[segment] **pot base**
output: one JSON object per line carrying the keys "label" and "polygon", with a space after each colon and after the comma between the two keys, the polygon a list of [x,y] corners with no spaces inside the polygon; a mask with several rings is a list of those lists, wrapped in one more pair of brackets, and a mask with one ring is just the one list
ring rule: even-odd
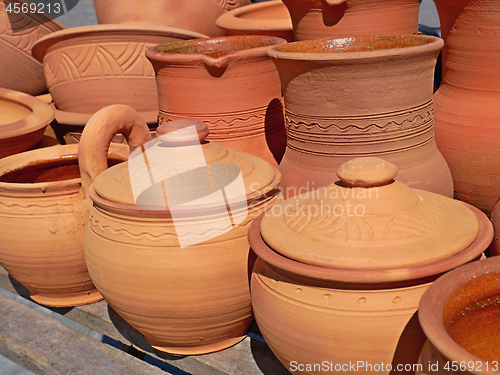
{"label": "pot base", "polygon": [[30,298],[36,302],[42,305],[52,307],[71,307],[89,304],[97,302],[103,300],[102,296],[95,288],[94,290],[86,291],[78,293],[73,293],[65,295],[60,294],[56,295],[52,295],[30,294]]}
{"label": "pot base", "polygon": [[237,344],[246,338],[247,334],[244,335],[230,338],[225,340],[210,344],[197,346],[193,347],[176,347],[160,346],[152,345],[152,347],[160,351],[165,352],[169,354],[176,355],[200,355],[207,354],[223,350],[228,348]]}

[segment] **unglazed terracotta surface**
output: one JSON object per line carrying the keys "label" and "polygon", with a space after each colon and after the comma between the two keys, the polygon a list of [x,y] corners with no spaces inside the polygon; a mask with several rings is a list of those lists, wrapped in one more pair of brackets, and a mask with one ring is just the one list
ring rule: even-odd
{"label": "unglazed terracotta surface", "polygon": [[65,28],[62,24],[43,13],[20,12],[8,14],[6,10],[7,6],[13,7],[14,3],[21,7],[24,3],[28,5],[32,3],[24,0],[15,1],[11,0],[3,0],[0,4],[0,87],[6,88],[27,93],[31,95],[38,95],[47,92],[47,87],[41,63],[32,57],[31,53],[31,49],[33,45],[37,40],[50,33],[61,30]]}
{"label": "unglazed terracotta surface", "polygon": [[[499,370],[499,338],[498,333],[499,299],[500,289],[498,281],[500,274],[500,257],[493,257],[460,267],[439,278],[427,291],[422,298],[419,309],[419,318],[423,329],[429,340],[426,344],[422,353],[421,361],[424,366],[423,371],[428,374],[497,374]],[[429,367],[427,363],[435,363],[439,359],[439,365]],[[452,369],[451,365],[454,360],[458,368]],[[447,362],[450,369],[445,368]]]}
{"label": "unglazed terracotta surface", "polygon": [[159,106],[159,125],[174,119],[191,118],[204,122],[209,126],[210,133],[207,140],[214,141],[232,150],[257,156],[276,166],[283,156],[286,141],[281,90],[278,73],[267,55],[267,50],[275,45],[284,44],[285,40],[273,37],[257,36],[230,36],[226,37],[177,42],[155,47],[147,50],[146,55],[153,65],[157,78]]}
{"label": "unglazed terracotta surface", "polygon": [[[85,212],[78,162],[78,145],[66,146],[54,146],[13,155],[0,160],[0,264],[8,271],[11,276],[27,288],[32,299],[43,305],[60,307],[73,306],[95,302],[102,298],[90,279],[84,259],[83,244],[85,226],[88,219]],[[111,147],[109,154],[111,164],[127,158],[127,148],[122,145]]]}
{"label": "unglazed terracotta surface", "polygon": [[500,2],[486,0],[484,1],[471,1],[456,21],[447,38],[448,54],[445,63],[447,67],[440,87],[434,96],[436,141],[439,149],[448,163],[453,178],[456,198],[474,205],[489,215],[500,196],[500,165],[497,161],[500,157],[500,136],[498,119],[500,115],[500,108],[497,104],[500,99],[500,71],[498,67],[500,52],[490,47],[500,42],[500,36],[497,31],[500,26]]}
{"label": "unglazed terracotta surface", "polygon": [[[195,121],[177,120],[160,126],[157,139],[143,146],[144,154],[134,153],[129,162],[103,172],[92,185],[90,196],[94,202],[85,239],[85,254],[92,280],[114,310],[142,334],[151,345],[161,351],[181,355],[196,355],[224,349],[237,343],[245,337],[253,320],[249,289],[249,274],[255,258],[249,247],[247,236],[248,227],[256,216],[272,204],[281,200],[278,190],[280,175],[276,168],[253,156],[236,153],[213,142],[204,141],[208,127]],[[183,171],[189,173],[193,160],[200,152],[212,172],[213,186],[209,193],[226,186],[218,186],[217,179],[226,175],[224,171],[216,172],[216,164],[237,167],[243,179],[243,195],[229,200],[233,219],[240,218],[238,226],[229,223],[229,231],[221,230],[227,220],[228,209],[202,200],[187,202],[179,208],[175,201],[200,192],[199,175],[183,175]],[[171,172],[179,179],[166,179],[154,185],[146,175],[153,175],[160,170]],[[113,132],[115,125],[109,125],[110,111],[93,116],[102,124],[98,127]],[[200,227],[204,233],[224,233],[184,246],[182,241],[198,236]],[[190,125],[196,125],[195,138],[186,139],[183,129]],[[139,116],[123,117],[118,113],[115,119],[122,121],[142,121]],[[156,205],[154,198],[155,186],[160,188],[162,207]],[[145,180],[144,191],[136,200],[137,184]],[[86,136],[94,134],[89,122],[83,133],[81,144]],[[148,161],[147,171],[136,169],[143,159]],[[245,206],[248,210],[244,217],[240,215]],[[137,173],[144,175],[144,179],[137,179]],[[139,126],[146,131],[145,123]]]}
{"label": "unglazed terracotta surface", "polygon": [[127,104],[142,112],[157,110],[157,97],[154,70],[144,55],[144,51],[155,44],[187,39],[206,37],[195,32],[162,26],[146,25],[92,25],[73,28],[54,33],[39,40],[33,47],[32,52],[34,57],[43,64],[48,87],[56,107],[62,111],[92,114],[103,107],[113,104]]}
{"label": "unglazed terracotta surface", "polygon": [[54,118],[54,114],[49,105],[38,99],[27,94],[16,91],[0,88],[0,158],[4,157],[34,148],[40,143],[46,128]]}
{"label": "unglazed terracotta surface", "polygon": [[187,1],[163,0],[94,0],[94,4],[96,12],[97,18],[100,24],[133,23],[160,25],[185,29],[205,34],[212,37],[224,35],[224,30],[218,27],[215,22],[220,15],[227,11],[246,5],[250,4],[250,0],[207,0]]}
{"label": "unglazed terracotta surface", "polygon": [[282,38],[290,42],[294,41],[292,22],[288,10],[281,0],[274,0],[249,5],[226,12],[217,19],[216,24],[227,32],[227,35],[268,35]]}
{"label": "unglazed terracotta surface", "polygon": [[416,34],[418,30],[418,17],[421,0],[283,0],[291,15],[295,39],[296,41],[370,34]]}
{"label": "unglazed terracotta surface", "polygon": [[270,49],[269,53],[278,70],[284,95],[287,136],[287,147],[280,167],[283,177],[281,186],[286,197],[328,185],[336,179],[332,173],[342,164],[358,156],[379,156],[397,165],[399,170],[398,179],[409,186],[453,197],[453,186],[450,172],[444,159],[437,149],[434,137],[433,74],[437,56],[443,44],[442,40],[436,37],[407,35],[403,36],[366,36],[291,43]]}

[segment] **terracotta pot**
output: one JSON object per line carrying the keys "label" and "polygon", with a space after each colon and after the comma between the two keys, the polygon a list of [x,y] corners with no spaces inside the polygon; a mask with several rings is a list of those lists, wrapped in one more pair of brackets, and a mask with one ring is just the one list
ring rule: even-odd
{"label": "terracotta pot", "polygon": [[421,300],[419,310],[419,318],[428,340],[422,353],[423,372],[430,374],[498,374],[500,369],[498,345],[499,305],[500,287],[498,281],[500,274],[500,258],[493,257],[458,268],[441,277],[426,291]]}
{"label": "terracotta pot", "polygon": [[439,149],[449,165],[453,178],[456,198],[474,205],[489,215],[494,205],[500,197],[500,180],[496,179],[500,172],[500,150],[498,146],[500,139],[497,119],[500,115],[500,109],[497,104],[500,99],[500,72],[498,68],[498,58],[496,50],[491,50],[491,46],[500,41],[497,31],[500,26],[500,3],[493,1],[472,1],[465,9],[455,23],[447,38],[448,56],[445,62],[447,69],[439,89],[434,96],[436,141]]}
{"label": "terracotta pot", "polygon": [[272,48],[269,53],[279,72],[284,96],[286,125],[288,138],[286,151],[279,168],[283,175],[282,186],[285,197],[328,185],[333,182],[332,170],[336,170],[341,164],[357,156],[380,156],[397,165],[399,169],[398,179],[410,186],[452,197],[453,191],[451,175],[446,163],[435,145],[433,123],[433,74],[437,56],[443,44],[441,39],[429,36],[367,36],[338,39],[298,42]]}
{"label": "terracotta pot", "polygon": [[337,173],[342,180],[327,187],[279,203],[255,220],[249,231],[249,242],[257,257],[251,280],[252,305],[257,323],[264,338],[276,356],[292,373],[313,374],[392,373],[415,373],[404,366],[415,364],[425,339],[416,315],[419,299],[431,282],[444,272],[478,258],[491,241],[492,227],[486,216],[473,207],[433,193],[412,189],[393,179],[398,170],[394,166],[378,158],[358,158],[342,166]]}
{"label": "terracotta pot", "polygon": [[97,18],[100,24],[133,23],[160,25],[185,29],[190,30],[212,36],[220,36],[224,35],[224,31],[216,26],[215,22],[218,17],[225,12],[236,8],[240,6],[250,4],[250,0],[224,0],[182,1],[182,2],[170,0],[94,0],[94,4],[96,12]]}
{"label": "terracotta pot", "polygon": [[[250,224],[260,212],[281,199],[277,189],[280,173],[266,162],[253,156],[236,153],[204,139],[208,132],[206,125],[192,120],[177,120],[161,126],[157,129],[158,138],[142,146],[143,154],[134,152],[128,162],[102,172],[92,185],[90,195],[94,204],[85,236],[85,255],[90,274],[96,286],[114,310],[142,334],[155,349],[181,355],[196,355],[224,349],[237,343],[245,337],[253,320],[249,290],[249,273],[255,257],[250,253],[246,235]],[[137,114],[131,117],[109,107],[96,113],[92,119],[97,127],[87,124],[79,144],[90,154],[95,146],[96,132],[106,128],[107,140],[114,135],[116,124],[134,119],[138,122],[143,121]],[[93,165],[82,164],[84,169],[98,171],[104,169],[92,157]],[[232,221],[228,221],[228,207],[231,214]],[[141,127],[147,132],[144,122]]]}
{"label": "terracotta pot", "polygon": [[416,34],[418,30],[418,17],[421,0],[283,0],[290,13],[293,26],[295,40],[299,41],[326,38],[373,34]]}
{"label": "terracotta pot", "polygon": [[6,10],[6,5],[12,7],[16,4],[21,7],[24,4],[30,5],[31,1],[21,0],[3,0],[0,5],[0,87],[6,88],[27,93],[31,95],[38,95],[47,92],[47,88],[42,65],[35,59],[31,56],[31,49],[34,43],[39,39],[50,33],[65,29],[61,23],[42,12],[38,13],[25,12],[13,13],[8,14]]}
{"label": "terracotta pot", "polygon": [[157,110],[157,96],[153,68],[144,56],[145,49],[158,43],[204,37],[204,35],[189,31],[161,26],[135,25],[92,25],[73,28],[54,33],[41,38],[33,47],[32,54],[38,61],[43,62],[47,84],[55,105],[60,110],[69,112],[92,113],[110,104],[127,104],[132,106],[138,111],[148,111]]}
{"label": "terracotta pot", "polygon": [[[78,166],[78,145],[69,145],[65,146],[54,146],[30,151],[0,159],[0,264],[8,271],[11,276],[27,288],[32,299],[40,304],[59,307],[80,305],[95,302],[102,298],[90,279],[84,259],[83,243],[85,227],[88,216],[88,208],[83,200],[83,194]],[[122,161],[128,156],[127,147],[123,145],[112,145],[109,154],[111,163]]]}
{"label": "terracotta pot", "polygon": [[281,91],[278,73],[267,55],[267,50],[274,45],[284,44],[285,40],[273,37],[257,36],[231,36],[218,38],[196,40],[166,44],[149,49],[145,54],[152,63],[156,73],[159,101],[159,125],[174,119],[191,118],[207,123],[210,130],[208,139],[232,150],[257,156],[276,166],[283,154],[286,142]]}
{"label": "terracotta pot", "polygon": [[292,24],[288,10],[281,0],[273,0],[249,5],[234,9],[221,15],[216,22],[217,26],[225,30],[228,35],[265,35],[279,37],[284,39],[290,42],[294,41]]}
{"label": "terracotta pot", "polygon": [[53,120],[54,116],[53,112],[49,105],[38,99],[27,94],[16,91],[0,88],[0,158],[1,158],[31,149],[37,146],[41,140],[47,126]]}
{"label": "terracotta pot", "polygon": [[494,227],[494,237],[492,242],[489,248],[489,255],[492,256],[500,255],[500,204],[498,201],[495,205],[491,214],[491,218],[490,218]]}

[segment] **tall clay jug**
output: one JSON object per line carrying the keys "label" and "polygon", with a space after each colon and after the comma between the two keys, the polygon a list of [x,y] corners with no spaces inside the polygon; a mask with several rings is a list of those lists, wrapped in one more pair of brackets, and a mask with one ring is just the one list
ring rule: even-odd
{"label": "tall clay jug", "polygon": [[500,130],[500,108],[498,104],[500,100],[500,53],[496,47],[500,42],[500,2],[491,0],[475,0],[470,2],[456,21],[447,38],[448,54],[445,63],[447,68],[441,86],[434,96],[436,141],[439,149],[449,165],[453,178],[455,190],[455,197],[477,207],[489,215],[500,195]]}
{"label": "tall clay jug", "polygon": [[437,56],[443,44],[441,39],[428,36],[368,36],[298,42],[275,47],[268,52],[278,68],[284,93],[287,134],[287,148],[279,169],[283,176],[281,185],[287,197],[333,183],[331,171],[353,158],[361,156],[374,156],[381,157],[399,166],[398,179],[411,187],[430,191],[451,197],[453,193],[452,179],[445,161],[436,146],[434,138],[433,109],[433,74]]}

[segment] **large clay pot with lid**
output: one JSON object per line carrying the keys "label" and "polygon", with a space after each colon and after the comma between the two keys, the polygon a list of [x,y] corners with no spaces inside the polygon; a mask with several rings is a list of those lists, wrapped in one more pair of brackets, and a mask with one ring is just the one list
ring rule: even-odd
{"label": "large clay pot with lid", "polygon": [[500,171],[499,124],[500,109],[497,103],[500,99],[500,75],[499,62],[500,54],[497,49],[490,47],[500,43],[500,36],[498,32],[500,25],[500,3],[496,1],[483,0],[470,2],[455,22],[447,37],[447,57],[444,63],[447,68],[440,87],[434,96],[436,141],[439,149],[449,165],[453,179],[456,198],[474,205],[489,215],[500,196]]}
{"label": "large clay pot with lid", "polygon": [[[131,325],[139,331],[154,348],[166,352],[181,355],[196,355],[224,349],[237,343],[245,337],[253,320],[249,289],[249,274],[255,256],[250,252],[247,237],[249,225],[263,210],[281,199],[277,188],[280,177],[278,170],[259,158],[234,152],[206,139],[208,130],[205,124],[191,120],[177,120],[160,125],[157,131],[158,137],[142,146],[142,152],[132,153],[128,162],[102,172],[93,183],[89,194],[93,204],[85,238],[85,256],[93,282],[112,308]],[[110,111],[97,113],[94,117],[102,125],[98,128],[85,127],[80,143],[95,138],[98,129],[106,129],[113,134],[114,123],[110,122],[111,115],[118,121],[129,121],[128,117]],[[90,169],[99,171],[105,168],[96,164]]]}
{"label": "large clay pot with lid", "polygon": [[[100,144],[91,139],[84,152],[75,145],[54,146],[13,155],[0,160],[0,264],[8,271],[11,276],[25,286],[33,300],[43,305],[61,307],[73,306],[96,302],[103,298],[92,283],[86,266],[83,247],[84,235],[90,207],[87,192],[91,181],[89,176],[94,177],[97,172],[91,168],[86,168],[89,158],[100,157],[106,167],[127,160],[129,147],[122,145],[109,145],[110,139],[106,139],[99,133]],[[142,136],[125,128],[122,130],[129,140],[130,147],[134,147]],[[147,131],[145,142],[151,136]],[[85,161],[85,165],[79,167],[79,162]]]}
{"label": "large clay pot with lid", "polygon": [[278,70],[284,95],[287,136],[287,147],[279,169],[283,173],[282,186],[285,196],[292,196],[301,192],[329,185],[334,179],[331,172],[350,159],[361,156],[380,156],[399,166],[398,179],[412,187],[430,191],[452,197],[453,187],[450,172],[444,159],[437,149],[434,137],[433,88],[433,77],[437,56],[444,43],[441,39],[429,36],[397,35],[372,35],[368,36],[298,42],[274,47],[268,52]]}
{"label": "large clay pot with lid", "polygon": [[282,0],[288,9],[292,20],[295,40],[311,40],[323,38],[344,37],[356,35],[379,34],[416,34],[418,30],[418,19],[421,0]]}
{"label": "large clay pot with lid", "polygon": [[492,227],[487,217],[474,207],[434,193],[413,189],[394,179],[398,169],[380,158],[356,158],[342,165],[337,172],[340,180],[326,187],[284,201],[274,206],[255,220],[249,232],[249,239],[252,249],[258,256],[251,279],[252,304],[257,323],[264,338],[279,360],[292,372],[307,374],[369,373],[373,372],[389,374],[391,370],[404,373],[415,373],[412,365],[416,363],[425,338],[417,320],[416,312],[420,298],[429,285],[440,275],[454,268],[478,258],[492,240]]}
{"label": "large clay pot with lid", "polygon": [[428,339],[423,349],[420,362],[423,366],[418,374],[442,375],[447,374],[498,374],[500,370],[499,343],[500,285],[498,281],[500,277],[500,257],[494,257],[462,266],[440,277],[424,294],[420,302],[419,311],[419,320]]}
{"label": "large clay pot with lid", "polygon": [[153,65],[156,75],[160,111],[158,121],[160,125],[174,119],[192,118],[206,123],[211,131],[207,139],[232,150],[257,156],[276,166],[283,155],[286,142],[280,81],[275,67],[266,53],[273,46],[287,43],[281,38],[261,36],[229,36],[223,37],[170,43],[148,49],[146,55]]}

